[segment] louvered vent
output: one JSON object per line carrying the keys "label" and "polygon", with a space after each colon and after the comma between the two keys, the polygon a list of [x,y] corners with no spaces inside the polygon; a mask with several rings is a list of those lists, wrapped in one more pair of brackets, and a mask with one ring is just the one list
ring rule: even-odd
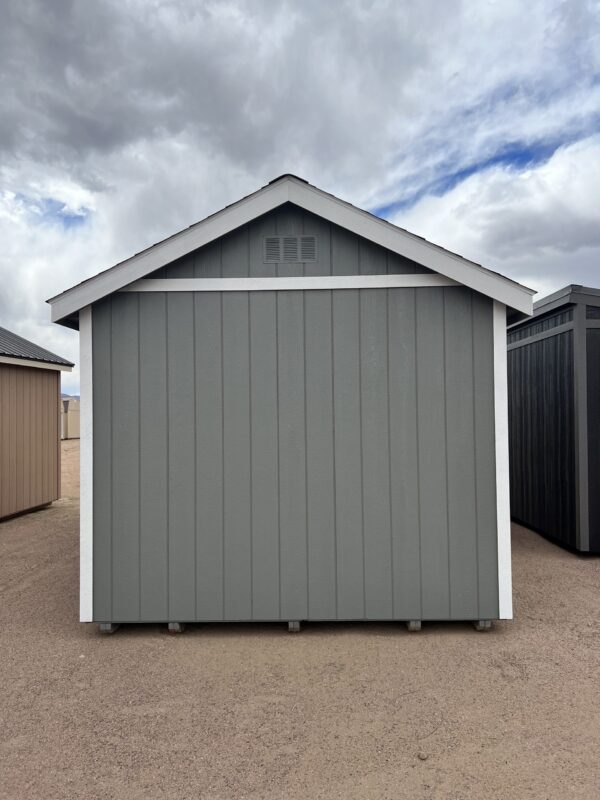
{"label": "louvered vent", "polygon": [[280,253],[280,237],[265,237],[265,262],[278,262],[281,260]]}
{"label": "louvered vent", "polygon": [[300,261],[305,262],[316,261],[316,236],[302,236],[300,239]]}
{"label": "louvered vent", "polygon": [[316,236],[270,236],[264,238],[264,258],[265,262],[277,263],[288,263],[315,262],[317,259],[317,247]]}

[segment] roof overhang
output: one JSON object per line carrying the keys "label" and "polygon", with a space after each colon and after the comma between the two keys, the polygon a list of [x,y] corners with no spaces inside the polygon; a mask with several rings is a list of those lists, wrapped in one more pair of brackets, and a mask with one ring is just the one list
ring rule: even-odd
{"label": "roof overhang", "polygon": [[286,203],[291,203],[489,297],[524,315],[531,315],[535,291],[425,240],[319,189],[292,175],[284,175],[250,195],[180,232],[50,299],[52,321],[71,327],[78,327],[77,317],[79,310],[143,278],[158,269],[219,238]]}
{"label": "roof overhang", "polygon": [[33,359],[29,359],[7,356],[0,356],[0,364],[8,364],[14,366],[20,366],[33,368],[48,369],[58,371],[72,372],[73,365],[62,364],[40,361]]}

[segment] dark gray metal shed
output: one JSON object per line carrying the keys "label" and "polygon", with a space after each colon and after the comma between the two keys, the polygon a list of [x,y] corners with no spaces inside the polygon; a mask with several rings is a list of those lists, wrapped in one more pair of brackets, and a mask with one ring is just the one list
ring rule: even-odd
{"label": "dark gray metal shed", "polygon": [[511,508],[513,518],[559,543],[582,552],[600,552],[600,289],[570,285],[534,304],[534,318],[511,326],[508,331],[509,407],[510,430]]}
{"label": "dark gray metal shed", "polygon": [[530,314],[532,291],[356,208],[288,174],[237,203],[50,301],[54,321],[80,329],[82,486],[81,543],[81,620],[111,624],[131,621],[166,622],[254,620],[408,620],[487,620],[511,617],[510,538],[505,334],[507,310]]}

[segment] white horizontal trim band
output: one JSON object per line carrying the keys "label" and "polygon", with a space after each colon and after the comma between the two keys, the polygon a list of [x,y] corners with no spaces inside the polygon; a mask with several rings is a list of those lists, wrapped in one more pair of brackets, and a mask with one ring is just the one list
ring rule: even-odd
{"label": "white horizontal trim band", "polygon": [[67,365],[61,365],[53,363],[39,361],[31,359],[27,359],[15,358],[7,356],[0,356],[0,363],[4,363],[16,366],[47,369],[59,371],[64,371],[68,372],[72,371],[72,367]]}
{"label": "white horizontal trim band", "polygon": [[455,281],[438,274],[423,274],[307,276],[289,277],[245,278],[203,278],[143,279],[124,287],[121,291],[136,292],[167,292],[171,291],[190,292],[312,290],[436,287],[459,285]]}

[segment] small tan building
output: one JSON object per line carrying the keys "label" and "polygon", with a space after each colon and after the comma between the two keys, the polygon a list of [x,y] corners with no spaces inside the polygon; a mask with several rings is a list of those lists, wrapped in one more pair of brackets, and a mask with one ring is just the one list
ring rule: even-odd
{"label": "small tan building", "polygon": [[74,397],[63,397],[61,403],[61,439],[80,439],[80,402],[78,398]]}
{"label": "small tan building", "polygon": [[0,327],[0,519],[49,504],[60,496],[60,372],[72,370],[72,363],[5,329]]}

